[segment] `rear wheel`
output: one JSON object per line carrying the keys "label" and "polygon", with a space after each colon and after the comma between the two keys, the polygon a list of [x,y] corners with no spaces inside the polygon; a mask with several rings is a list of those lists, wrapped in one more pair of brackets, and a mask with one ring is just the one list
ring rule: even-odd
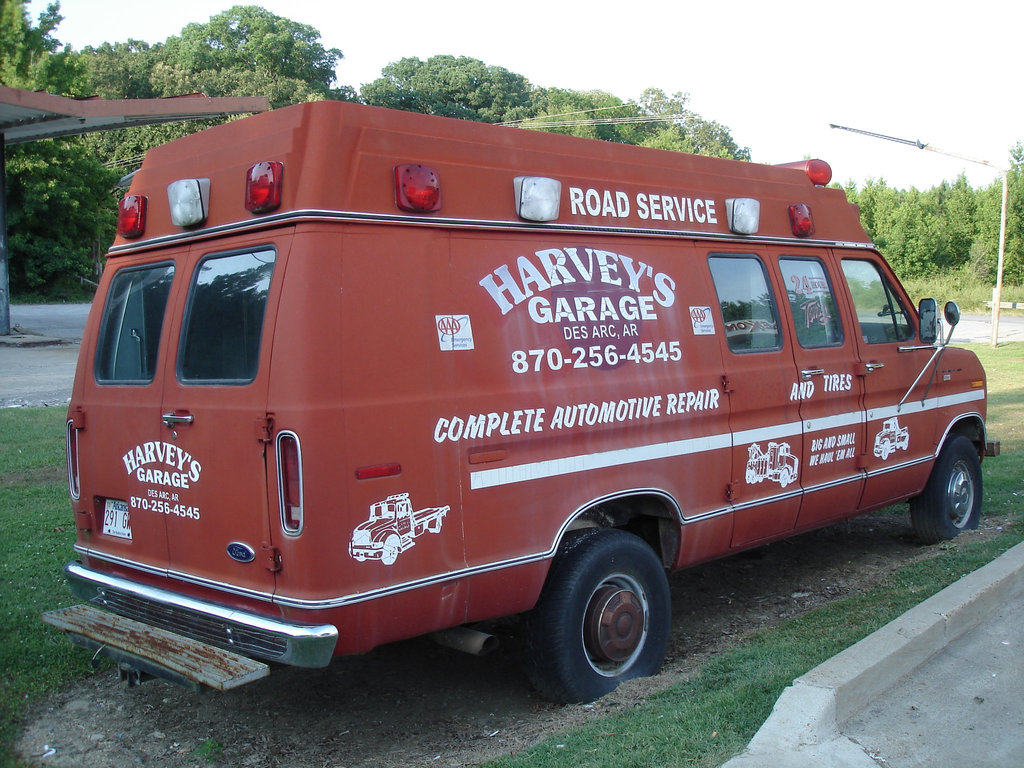
{"label": "rear wheel", "polygon": [[910,500],[911,521],[916,535],[923,541],[930,544],[956,537],[961,530],[974,529],[979,524],[982,490],[982,479],[979,454],[970,440],[962,435],[951,438],[942,449],[922,494]]}
{"label": "rear wheel", "polygon": [[544,697],[563,703],[589,702],[615,689],[622,681],[655,674],[661,666],[667,644],[670,621],[670,598],[666,574],[654,551],[641,539],[624,531],[609,529],[569,534],[553,564],[538,605],[527,617],[524,627],[525,662],[530,680]]}

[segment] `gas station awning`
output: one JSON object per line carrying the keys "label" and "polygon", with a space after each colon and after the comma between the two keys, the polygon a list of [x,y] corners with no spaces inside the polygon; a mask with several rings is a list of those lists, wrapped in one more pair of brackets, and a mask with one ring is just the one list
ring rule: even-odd
{"label": "gas station awning", "polygon": [[268,111],[269,103],[266,97],[208,97],[201,94],[155,99],[110,100],[97,98],[78,99],[0,86],[0,131],[6,145],[36,140],[149,124]]}

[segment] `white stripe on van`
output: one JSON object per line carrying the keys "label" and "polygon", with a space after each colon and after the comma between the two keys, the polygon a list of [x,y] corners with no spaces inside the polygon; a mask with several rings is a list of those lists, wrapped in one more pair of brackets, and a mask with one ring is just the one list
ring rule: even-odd
{"label": "white stripe on van", "polygon": [[893,416],[931,410],[983,400],[986,392],[978,389],[926,400],[907,401],[901,406],[896,405],[869,410],[866,415],[860,410],[802,422],[792,422],[736,432],[566,457],[470,472],[470,487],[474,490],[506,485],[586,471],[626,465],[639,462],[687,455],[713,450],[727,449],[735,445],[799,436],[805,431],[811,432],[844,427],[869,421],[879,421]]}

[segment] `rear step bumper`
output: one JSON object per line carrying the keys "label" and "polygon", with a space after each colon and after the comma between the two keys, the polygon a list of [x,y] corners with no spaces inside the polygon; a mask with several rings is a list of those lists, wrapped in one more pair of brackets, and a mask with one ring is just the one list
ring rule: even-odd
{"label": "rear step bumper", "polygon": [[[77,622],[75,629],[64,629],[76,640],[90,639],[103,648],[115,648],[158,664],[168,649],[162,643],[167,639],[147,632],[163,631],[174,636],[169,639],[173,647],[175,637],[208,648],[190,648],[190,652],[215,655],[218,649],[238,656],[302,667],[326,667],[331,660],[338,637],[337,627],[328,624],[310,625],[287,622],[185,596],[90,569],[78,562],[71,562],[64,569],[72,593],[89,604],[94,611],[60,618]],[[138,625],[129,632],[121,623],[124,618]],[[144,652],[148,642],[159,651],[148,655]],[[124,663],[151,672],[125,658]],[[59,627],[56,621],[45,620]]]}
{"label": "rear step bumper", "polygon": [[269,675],[269,665],[240,655],[86,605],[76,605],[42,614],[43,621],[65,631],[72,643],[112,658],[125,668],[170,681],[197,691],[204,685],[224,692]]}

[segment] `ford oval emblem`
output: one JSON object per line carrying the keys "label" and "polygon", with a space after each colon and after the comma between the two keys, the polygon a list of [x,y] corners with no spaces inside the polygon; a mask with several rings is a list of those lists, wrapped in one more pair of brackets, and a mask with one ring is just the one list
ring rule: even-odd
{"label": "ford oval emblem", "polygon": [[255,552],[253,548],[246,544],[241,542],[232,542],[227,547],[227,554],[233,559],[239,562],[244,563],[252,562],[255,558]]}

